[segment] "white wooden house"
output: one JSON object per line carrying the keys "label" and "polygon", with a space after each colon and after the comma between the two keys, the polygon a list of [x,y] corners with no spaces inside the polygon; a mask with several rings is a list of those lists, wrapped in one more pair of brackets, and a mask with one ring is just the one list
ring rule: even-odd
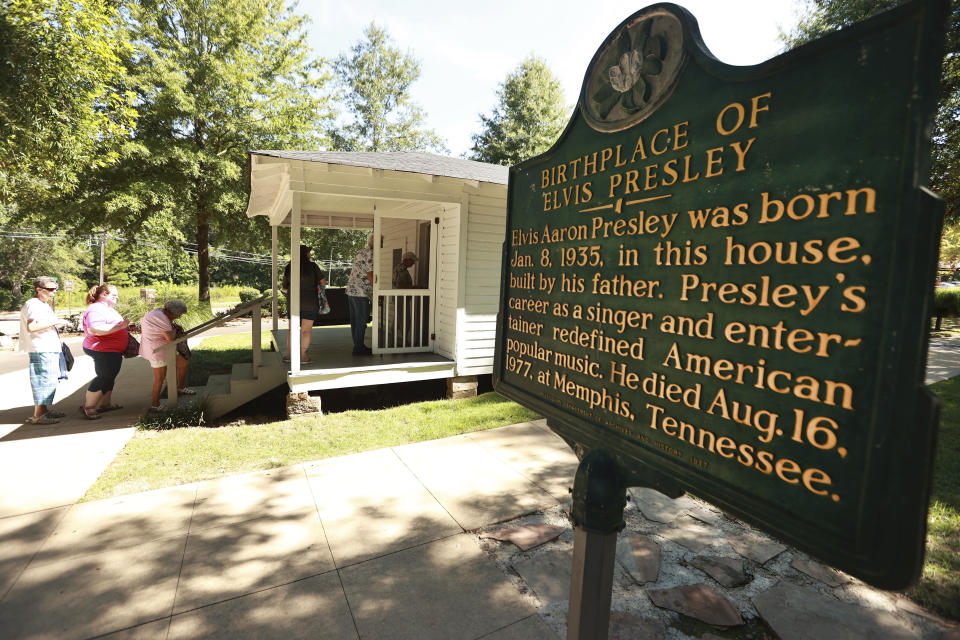
{"label": "white wooden house", "polygon": [[[375,356],[351,356],[348,329],[340,328],[340,333],[315,329],[308,363],[299,362],[299,334],[279,330],[274,309],[274,342],[285,351],[287,338],[295,342],[287,379],[292,392],[436,378],[467,379],[492,372],[506,211],[508,171],[506,167],[424,153],[407,152],[373,153],[272,151],[251,151],[248,216],[266,216],[272,228],[274,295],[277,291],[278,227],[291,227],[291,255],[299,255],[300,231],[303,227],[371,230],[374,235],[374,291],[371,328],[367,336]],[[392,270],[407,250],[420,257],[411,273],[417,289],[392,289]],[[299,299],[290,299],[293,326],[299,326]],[[292,263],[291,280],[298,282],[299,265]]]}

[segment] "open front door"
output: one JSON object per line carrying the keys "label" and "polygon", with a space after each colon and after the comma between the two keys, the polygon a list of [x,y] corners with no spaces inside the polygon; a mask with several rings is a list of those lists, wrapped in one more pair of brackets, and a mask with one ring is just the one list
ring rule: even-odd
{"label": "open front door", "polygon": [[[436,232],[432,219],[377,216],[374,220],[374,247],[373,324],[372,348],[374,353],[396,353],[429,352],[433,350],[435,296],[436,276],[435,272]],[[413,253],[417,259],[412,265],[403,267],[404,256]]]}

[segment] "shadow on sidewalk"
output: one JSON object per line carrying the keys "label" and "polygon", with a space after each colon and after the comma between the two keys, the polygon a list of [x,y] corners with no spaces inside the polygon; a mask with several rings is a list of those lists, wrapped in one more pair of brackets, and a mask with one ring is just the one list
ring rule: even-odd
{"label": "shadow on sidewalk", "polygon": [[[52,409],[65,413],[58,424],[46,425],[26,424],[25,419],[33,414],[33,406],[28,385],[24,390],[20,384],[10,392],[19,395],[20,405],[0,411],[0,425],[19,425],[0,438],[0,442],[5,442],[71,434],[92,433],[131,427],[147,410],[150,403],[150,387],[153,375],[149,363],[141,358],[125,359],[116,381],[112,401],[123,406],[123,409],[104,413],[100,419],[90,420],[83,417],[80,408],[84,401],[86,390],[94,375],[92,360],[87,356],[79,356],[67,382],[62,382]],[[63,387],[74,390],[65,397],[61,397]],[[22,377],[28,378],[27,371],[22,371]]]}

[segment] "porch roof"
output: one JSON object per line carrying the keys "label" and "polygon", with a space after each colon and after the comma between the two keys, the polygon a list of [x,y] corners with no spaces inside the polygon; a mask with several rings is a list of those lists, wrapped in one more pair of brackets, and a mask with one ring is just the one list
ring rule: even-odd
{"label": "porch roof", "polygon": [[387,152],[383,153],[308,151],[250,150],[250,188],[246,216],[266,215],[272,225],[288,225],[293,207],[293,193],[300,194],[301,225],[311,227],[346,228],[372,228],[373,211],[397,215],[416,214],[432,217],[451,204],[458,205],[464,189],[477,190],[482,182],[504,189],[508,181],[508,167],[420,152]]}
{"label": "porch roof", "polygon": [[508,167],[475,161],[420,152],[348,152],[253,150],[251,154],[287,159],[388,170],[410,172],[428,175],[433,175],[506,185],[508,181]]}

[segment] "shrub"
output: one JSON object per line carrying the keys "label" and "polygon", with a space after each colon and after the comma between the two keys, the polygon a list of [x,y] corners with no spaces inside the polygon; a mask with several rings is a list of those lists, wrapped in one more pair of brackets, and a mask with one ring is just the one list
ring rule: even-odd
{"label": "shrub", "polygon": [[115,310],[132,323],[139,325],[142,318],[145,314],[156,307],[157,304],[138,298],[134,298],[120,299],[115,306]]}
{"label": "shrub", "polygon": [[[251,287],[242,287],[239,293],[241,304],[244,304],[265,295],[270,295],[272,290],[271,289],[267,289],[261,292]],[[269,317],[273,311],[268,299],[267,304],[264,304],[261,308],[261,317]]]}
{"label": "shrub", "polygon": [[262,296],[262,294],[256,289],[252,287],[240,287],[238,293],[241,304],[244,304]]}
{"label": "shrub", "polygon": [[0,290],[0,309],[8,311],[19,311],[25,301],[29,296],[15,294],[12,290]]}
{"label": "shrub", "polygon": [[[278,299],[278,314],[280,317],[284,317],[288,314],[287,307],[287,300],[285,295],[281,292],[279,292]],[[264,310],[264,315],[269,315],[271,311],[269,307],[265,305]],[[272,289],[265,289],[261,294],[272,294]]]}
{"label": "shrub", "polygon": [[934,315],[951,316],[960,316],[960,287],[937,287],[935,291],[933,310]]}

